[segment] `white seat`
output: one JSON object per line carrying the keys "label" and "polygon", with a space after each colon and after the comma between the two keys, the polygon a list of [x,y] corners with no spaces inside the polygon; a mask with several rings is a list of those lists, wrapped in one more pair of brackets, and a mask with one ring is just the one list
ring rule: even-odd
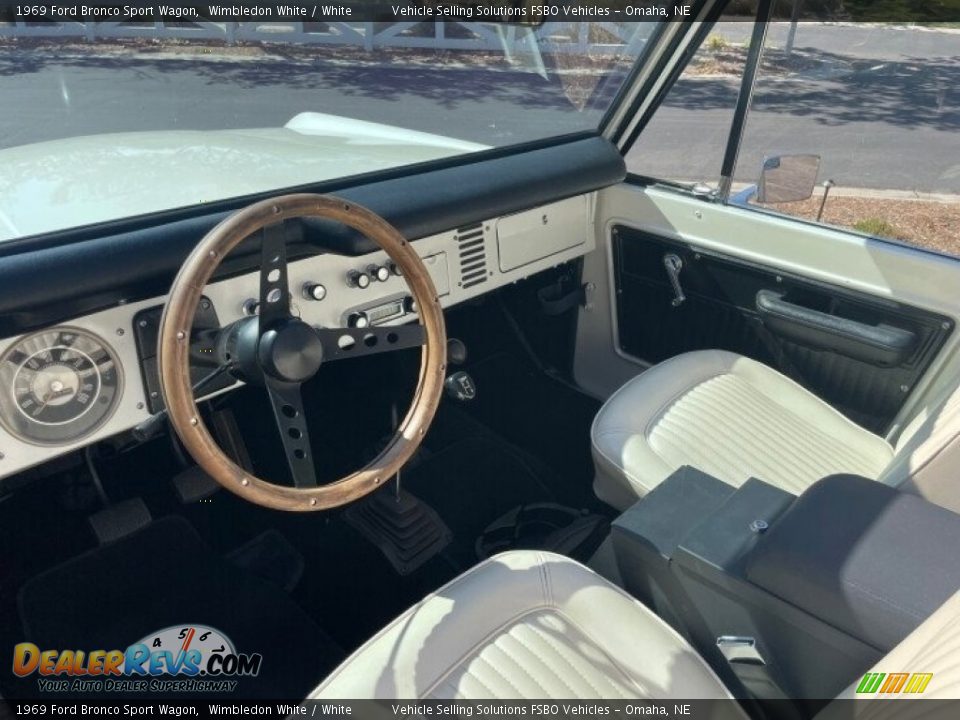
{"label": "white seat", "polygon": [[[532,551],[514,551],[491,558],[449,583],[397,618],[344,662],[309,696],[318,699],[634,699],[724,699],[732,697],[712,670],[686,642],[651,611],[584,566],[562,556]],[[960,647],[960,593],[956,594],[876,665],[875,672],[921,671],[935,674],[922,697],[960,698],[960,674],[956,660]],[[856,679],[853,684],[841,697],[855,697]],[[850,718],[848,705],[840,714]],[[727,707],[740,717],[736,705]]]}
{"label": "white seat", "polygon": [[336,669],[310,697],[325,698],[483,699],[498,698],[620,699],[625,698],[731,698],[713,671],[681,637],[640,603],[580,564],[560,555],[531,551],[505,552],[476,566],[401,615]]}
{"label": "white seat", "polygon": [[884,440],[864,430],[788,378],[758,362],[724,351],[701,351],[679,355],[652,368],[627,383],[610,398],[598,413],[592,428],[592,445],[596,468],[595,491],[602,500],[622,510],[643,496],[682,466],[690,465],[737,488],[752,476],[796,494],[826,475],[844,472],[877,478],[893,457],[893,448]]}
{"label": "white seat", "polygon": [[[590,431],[596,472],[594,486],[597,496],[617,509],[625,509],[683,466],[692,466],[737,488],[752,476],[797,495],[816,481],[834,473],[852,473],[910,489],[940,504],[960,512],[960,484],[950,481],[960,469],[960,394],[956,391],[904,433],[895,449],[884,439],[860,427],[790,379],[763,364],[732,353],[714,350],[685,353],[652,367],[624,385],[601,408]],[[952,444],[955,449],[947,456],[938,451]]]}

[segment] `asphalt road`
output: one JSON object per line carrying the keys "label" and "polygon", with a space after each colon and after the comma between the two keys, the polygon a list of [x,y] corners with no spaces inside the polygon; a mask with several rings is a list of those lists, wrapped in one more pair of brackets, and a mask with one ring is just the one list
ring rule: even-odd
{"label": "asphalt road", "polygon": [[[948,57],[957,54],[957,47],[960,42],[960,35],[957,31],[929,30],[924,28],[866,23],[858,24],[831,24],[815,22],[804,22],[798,24],[794,39],[794,47],[816,49],[852,58],[863,58],[893,60],[908,58]],[[715,33],[733,42],[745,43],[749,38],[752,27],[750,23],[738,22],[722,22],[715,26]],[[767,36],[767,47],[783,48],[786,44],[791,24],[787,22],[775,22],[770,25]]]}
{"label": "asphalt road", "polygon": [[[841,186],[939,193],[960,193],[960,34],[880,26],[834,26],[801,23],[796,34],[795,49],[818,62],[817,67],[794,78],[759,77],[738,163],[737,180],[755,182],[764,155],[797,152],[822,155],[820,179],[832,178]],[[716,181],[738,89],[738,80],[719,78],[687,78],[680,81],[641,142],[628,156],[628,163],[636,172],[679,179]],[[742,23],[721,23],[716,32],[732,42],[745,42],[750,27]],[[783,48],[789,24],[776,23],[769,31],[767,47]]]}
{"label": "asphalt road", "polygon": [[[397,125],[492,145],[506,144],[595,126],[599,111],[577,112],[558,77],[546,80],[531,72],[497,72],[473,68],[352,65],[341,63],[302,62],[294,59],[217,61],[200,58],[85,56],[63,57],[47,51],[0,51],[0,92],[5,110],[0,116],[0,148],[77,135],[148,130],[207,129],[280,126],[299,111],[311,110]],[[737,178],[752,182],[765,153],[814,152],[823,156],[821,175],[846,186],[948,193],[960,192],[960,35],[915,30],[804,25],[797,34],[796,46],[822,59],[816,71],[799,78],[761,80],[756,92]],[[715,181],[737,91],[737,81],[721,77],[682,79],[637,148],[627,157],[630,168],[641,173],[678,179]],[[732,40],[748,31],[741,23],[719,28]],[[771,29],[771,42],[782,43],[786,25]]]}
{"label": "asphalt road", "polygon": [[161,130],[206,130],[281,126],[300,111],[317,111],[390,124],[495,145],[542,137],[546,132],[571,131],[596,125],[598,113],[591,117],[576,113],[557,81],[547,82],[534,73],[506,73],[474,69],[302,62],[292,59],[260,61],[250,59],[228,60],[183,59],[171,56],[139,57],[77,55],[69,57],[34,51],[29,53],[0,53],[0,92],[6,111],[0,114],[0,147],[95,133]]}

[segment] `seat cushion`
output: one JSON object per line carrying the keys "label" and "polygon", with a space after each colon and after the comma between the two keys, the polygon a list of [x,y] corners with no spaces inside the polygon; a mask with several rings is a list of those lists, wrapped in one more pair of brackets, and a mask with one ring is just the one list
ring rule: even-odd
{"label": "seat cushion", "polygon": [[876,479],[892,459],[893,448],[883,439],[858,426],[787,377],[756,361],[729,352],[710,350],[682,354],[653,367],[627,383],[606,402],[595,419],[591,432],[596,471],[595,490],[600,498],[618,509],[625,509],[682,466],[690,465],[738,488],[752,476],[797,495],[823,476],[845,472]]}
{"label": "seat cushion", "polygon": [[[902,703],[903,699],[946,700],[960,700],[960,664],[957,660],[960,655],[960,592],[957,592],[864,675],[856,678],[850,686],[838,696],[839,700],[886,698],[895,700],[893,707],[882,703],[864,706],[864,712],[855,714],[859,718],[877,720],[930,720],[956,717],[956,703],[945,705],[915,705],[907,710]],[[814,720],[848,720],[853,717],[850,704],[830,703]]]}
{"label": "seat cushion", "polygon": [[897,440],[894,460],[884,471],[879,480],[904,491],[917,494],[956,513],[960,513],[960,483],[956,482],[960,474],[960,386],[948,385],[938,399],[933,399],[927,408],[921,409],[907,425]]}
{"label": "seat cushion", "polygon": [[400,616],[343,663],[311,696],[316,698],[517,699],[730,698],[729,694],[710,668],[677,633],[637,601],[584,566],[563,556],[533,551],[514,551],[493,557],[465,573]]}

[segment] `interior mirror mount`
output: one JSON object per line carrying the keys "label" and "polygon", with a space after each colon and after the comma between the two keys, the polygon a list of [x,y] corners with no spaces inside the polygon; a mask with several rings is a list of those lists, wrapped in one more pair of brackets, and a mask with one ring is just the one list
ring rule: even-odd
{"label": "interior mirror mount", "polygon": [[769,156],[764,159],[757,188],[757,202],[765,204],[803,201],[812,197],[817,180],[821,158],[813,154],[789,154]]}

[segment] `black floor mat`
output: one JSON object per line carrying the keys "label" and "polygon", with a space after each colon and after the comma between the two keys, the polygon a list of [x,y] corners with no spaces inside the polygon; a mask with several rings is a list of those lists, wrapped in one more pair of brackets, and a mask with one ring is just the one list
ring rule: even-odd
{"label": "black floor mat", "polygon": [[[488,523],[514,506],[529,502],[552,500],[554,496],[545,483],[536,460],[486,432],[454,408],[447,408],[431,430],[433,451],[415,469],[403,472],[403,487],[431,505],[455,535],[449,547],[408,576],[399,576],[376,546],[351,527],[336,512],[319,517],[312,515],[279,515],[283,532],[306,557],[309,566],[295,594],[339,644],[349,651],[361,644],[404,610],[477,562],[475,542]],[[479,429],[480,435],[464,434]]]}
{"label": "black floor mat", "polygon": [[[263,654],[262,666],[257,678],[242,678],[233,697],[288,698],[303,697],[344,657],[342,652],[284,591],[274,584],[243,571],[210,550],[190,524],[180,517],[171,515],[124,539],[80,556],[29,580],[19,593],[19,607],[26,638],[43,649],[126,649],[130,644],[168,627],[203,625],[220,630],[232,640],[238,652]],[[36,679],[28,679],[19,687],[5,688],[8,696],[37,697]]]}
{"label": "black floor mat", "polygon": [[477,390],[476,399],[458,407],[503,439],[539,460],[551,470],[546,476],[557,501],[571,506],[606,511],[592,493],[593,468],[590,444],[590,425],[602,403],[571,387],[569,370],[572,366],[575,312],[552,317],[540,312],[536,293],[550,282],[549,273],[531,279],[482,303],[461,305],[447,313],[448,336],[462,338],[470,351],[464,369],[473,377]]}
{"label": "black floor mat", "polygon": [[477,562],[474,546],[476,540],[490,521],[515,506],[529,502],[551,500],[553,496],[529,459],[516,449],[491,437],[473,437],[452,443],[433,455],[415,470],[403,475],[404,486],[433,507],[454,532],[454,539],[447,551],[449,557],[464,569]]}
{"label": "black floor mat", "polygon": [[457,575],[461,569],[450,564],[443,555],[437,555],[408,576],[399,576],[379,549],[343,520],[341,512],[321,517],[307,514],[284,518],[284,533],[303,553],[307,561],[307,571],[293,594],[310,612],[335,641],[348,651],[355,649],[410,606]]}
{"label": "black floor mat", "polygon": [[590,425],[599,408],[598,402],[539,372],[513,353],[498,353],[472,364],[469,369],[478,389],[476,400],[464,405],[464,410],[509,442],[535,457],[550,468],[551,487],[560,502],[579,507],[596,506],[598,502],[592,492],[593,467],[590,446]]}

